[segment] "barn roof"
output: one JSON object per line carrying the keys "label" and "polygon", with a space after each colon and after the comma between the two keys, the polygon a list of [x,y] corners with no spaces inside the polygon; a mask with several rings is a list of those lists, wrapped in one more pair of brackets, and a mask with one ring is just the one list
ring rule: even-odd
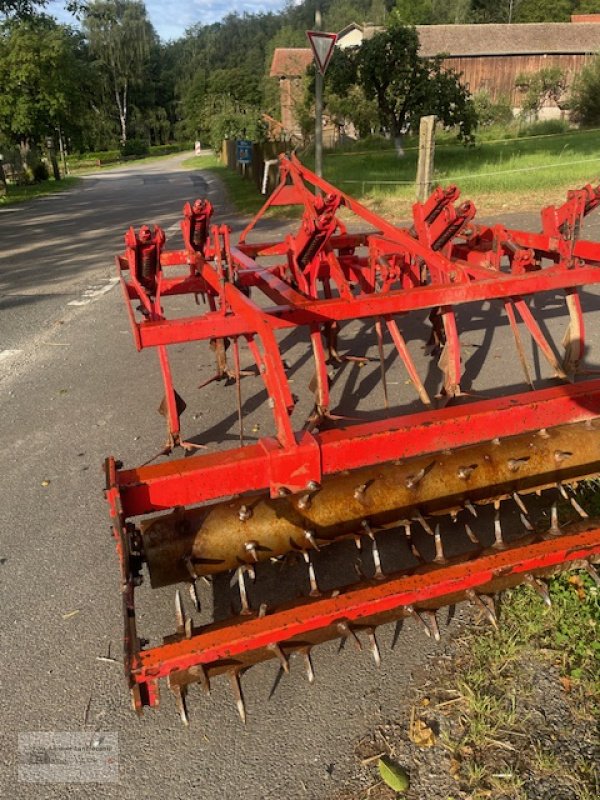
{"label": "barn roof", "polygon": [[[416,26],[421,44],[420,55],[433,56],[442,53],[454,57],[525,55],[530,54],[583,54],[600,52],[600,23],[574,24],[568,23],[485,24],[443,25],[426,25]],[[286,76],[291,77],[303,75],[313,59],[310,48],[277,48],[274,53],[270,73],[272,77]],[[365,30],[368,39],[378,30],[372,26]],[[361,27],[352,23],[342,33]]]}
{"label": "barn roof", "polygon": [[432,56],[441,53],[456,56],[515,55],[522,54],[577,54],[600,52],[600,23],[578,24],[568,23],[492,24],[439,25],[417,26],[421,47],[420,54],[426,56]]}
{"label": "barn roof", "polygon": [[312,53],[310,48],[276,48],[274,52],[270,73],[270,77],[280,77],[284,76],[289,77],[302,76],[312,61]]}

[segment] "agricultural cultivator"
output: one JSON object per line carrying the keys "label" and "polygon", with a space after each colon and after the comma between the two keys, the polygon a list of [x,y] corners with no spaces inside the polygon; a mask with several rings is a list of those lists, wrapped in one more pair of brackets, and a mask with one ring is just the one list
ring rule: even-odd
{"label": "agricultural cultivator", "polygon": [[[437,188],[425,203],[415,205],[412,227],[393,226],[292,159],[280,157],[280,184],[235,243],[228,226],[212,223],[213,207],[204,199],[185,205],[182,223],[184,250],[169,250],[159,227],[128,231],[117,265],[136,348],[157,347],[165,393],[160,409],[167,422],[167,440],[159,461],[128,470],[112,458],[106,461],[106,490],[120,562],[125,631],[125,669],[136,711],[159,704],[159,680],[166,678],[183,721],[187,723],[186,692],[193,682],[208,691],[218,675],[228,675],[240,716],[246,718],[241,676],[251,665],[271,659],[285,673],[298,661],[313,682],[312,647],[338,637],[381,660],[376,627],[392,621],[417,625],[429,637],[439,639],[436,610],[466,599],[496,626],[494,594],[524,582],[550,603],[544,577],[571,567],[585,568],[598,581],[594,563],[600,556],[600,520],[593,518],[588,501],[600,468],[600,381],[582,364],[586,346],[580,289],[600,283],[600,246],[580,236],[585,216],[600,204],[600,187],[570,191],[564,204],[543,209],[539,233],[477,224],[473,203],[460,202],[457,187]],[[167,347],[204,340],[212,348],[230,443],[207,451],[201,430],[193,443],[182,435],[180,420],[185,404],[175,390]],[[136,626],[135,590],[148,577],[152,588],[184,584],[175,590],[175,625],[162,642],[149,642]],[[294,233],[259,243],[255,225],[269,207],[297,204],[302,212]],[[198,622],[204,582],[227,593],[224,614]],[[244,425],[245,412],[262,399],[271,411],[273,434],[265,437]],[[467,342],[479,329],[487,340],[502,328],[502,345],[494,363],[488,346]],[[312,379],[305,390],[286,354],[293,343]],[[476,369],[505,383],[494,390],[472,387]],[[184,303],[191,294],[189,316],[168,316],[169,302]],[[369,395],[360,407],[358,385],[367,373]]]}

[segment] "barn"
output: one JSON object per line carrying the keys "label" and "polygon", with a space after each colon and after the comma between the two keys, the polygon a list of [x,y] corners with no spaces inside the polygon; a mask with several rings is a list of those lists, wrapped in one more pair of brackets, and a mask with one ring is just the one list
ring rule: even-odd
{"label": "barn", "polygon": [[[495,99],[507,97],[515,110],[519,109],[523,96],[514,85],[518,75],[525,73],[534,73],[546,67],[559,67],[566,76],[567,86],[590,58],[600,52],[600,15],[576,15],[567,23],[488,24],[442,25],[417,26],[421,47],[420,53],[425,56],[443,55],[444,64],[462,74],[462,79],[473,94],[484,89]],[[285,129],[291,134],[298,134],[298,127],[294,113],[294,103],[301,89],[301,79],[312,60],[310,48],[281,48],[275,50],[270,75],[279,79],[281,104],[281,120]],[[355,46],[381,29],[373,26],[353,23],[340,32],[337,45],[343,47]],[[560,109],[550,107],[542,110],[542,116],[558,116]]]}

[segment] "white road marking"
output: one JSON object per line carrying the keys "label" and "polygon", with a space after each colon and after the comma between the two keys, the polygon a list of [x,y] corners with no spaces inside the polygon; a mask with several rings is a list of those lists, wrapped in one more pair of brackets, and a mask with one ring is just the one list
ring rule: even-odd
{"label": "white road marking", "polygon": [[83,306],[88,304],[100,296],[108,292],[119,282],[119,278],[114,277],[109,279],[107,283],[101,286],[88,289],[83,292],[81,299],[69,301],[66,305],[73,306]]}
{"label": "white road marking", "polygon": [[6,349],[4,350],[0,350],[0,361],[3,361],[9,358],[19,354],[23,351],[19,349]]}

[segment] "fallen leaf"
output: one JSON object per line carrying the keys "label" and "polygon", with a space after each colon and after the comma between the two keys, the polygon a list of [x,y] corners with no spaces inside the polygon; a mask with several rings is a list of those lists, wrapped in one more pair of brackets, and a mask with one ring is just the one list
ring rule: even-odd
{"label": "fallen leaf", "polygon": [[256,433],[257,432],[260,430],[260,424],[256,423],[252,428],[252,432]]}
{"label": "fallen leaf", "polygon": [[572,688],[572,681],[570,677],[566,676],[561,676],[560,681],[565,692],[570,692]]}
{"label": "fallen leaf", "polygon": [[426,748],[435,745],[435,736],[432,729],[422,720],[416,717],[411,723],[409,730],[409,737],[417,746]]}
{"label": "fallen leaf", "polygon": [[46,487],[50,485],[50,480],[46,479],[44,479],[43,481],[42,479],[41,485],[42,487]]}
{"label": "fallen leaf", "polygon": [[78,610],[73,610],[62,615],[62,619],[66,620],[75,616],[79,614],[81,612]]}
{"label": "fallen leaf", "polygon": [[405,792],[409,787],[410,783],[408,774],[405,770],[387,756],[383,756],[378,762],[379,774],[386,785],[396,792],[401,793]]}
{"label": "fallen leaf", "polygon": [[430,700],[428,697],[424,697],[421,701],[421,706],[426,707],[430,705]]}

